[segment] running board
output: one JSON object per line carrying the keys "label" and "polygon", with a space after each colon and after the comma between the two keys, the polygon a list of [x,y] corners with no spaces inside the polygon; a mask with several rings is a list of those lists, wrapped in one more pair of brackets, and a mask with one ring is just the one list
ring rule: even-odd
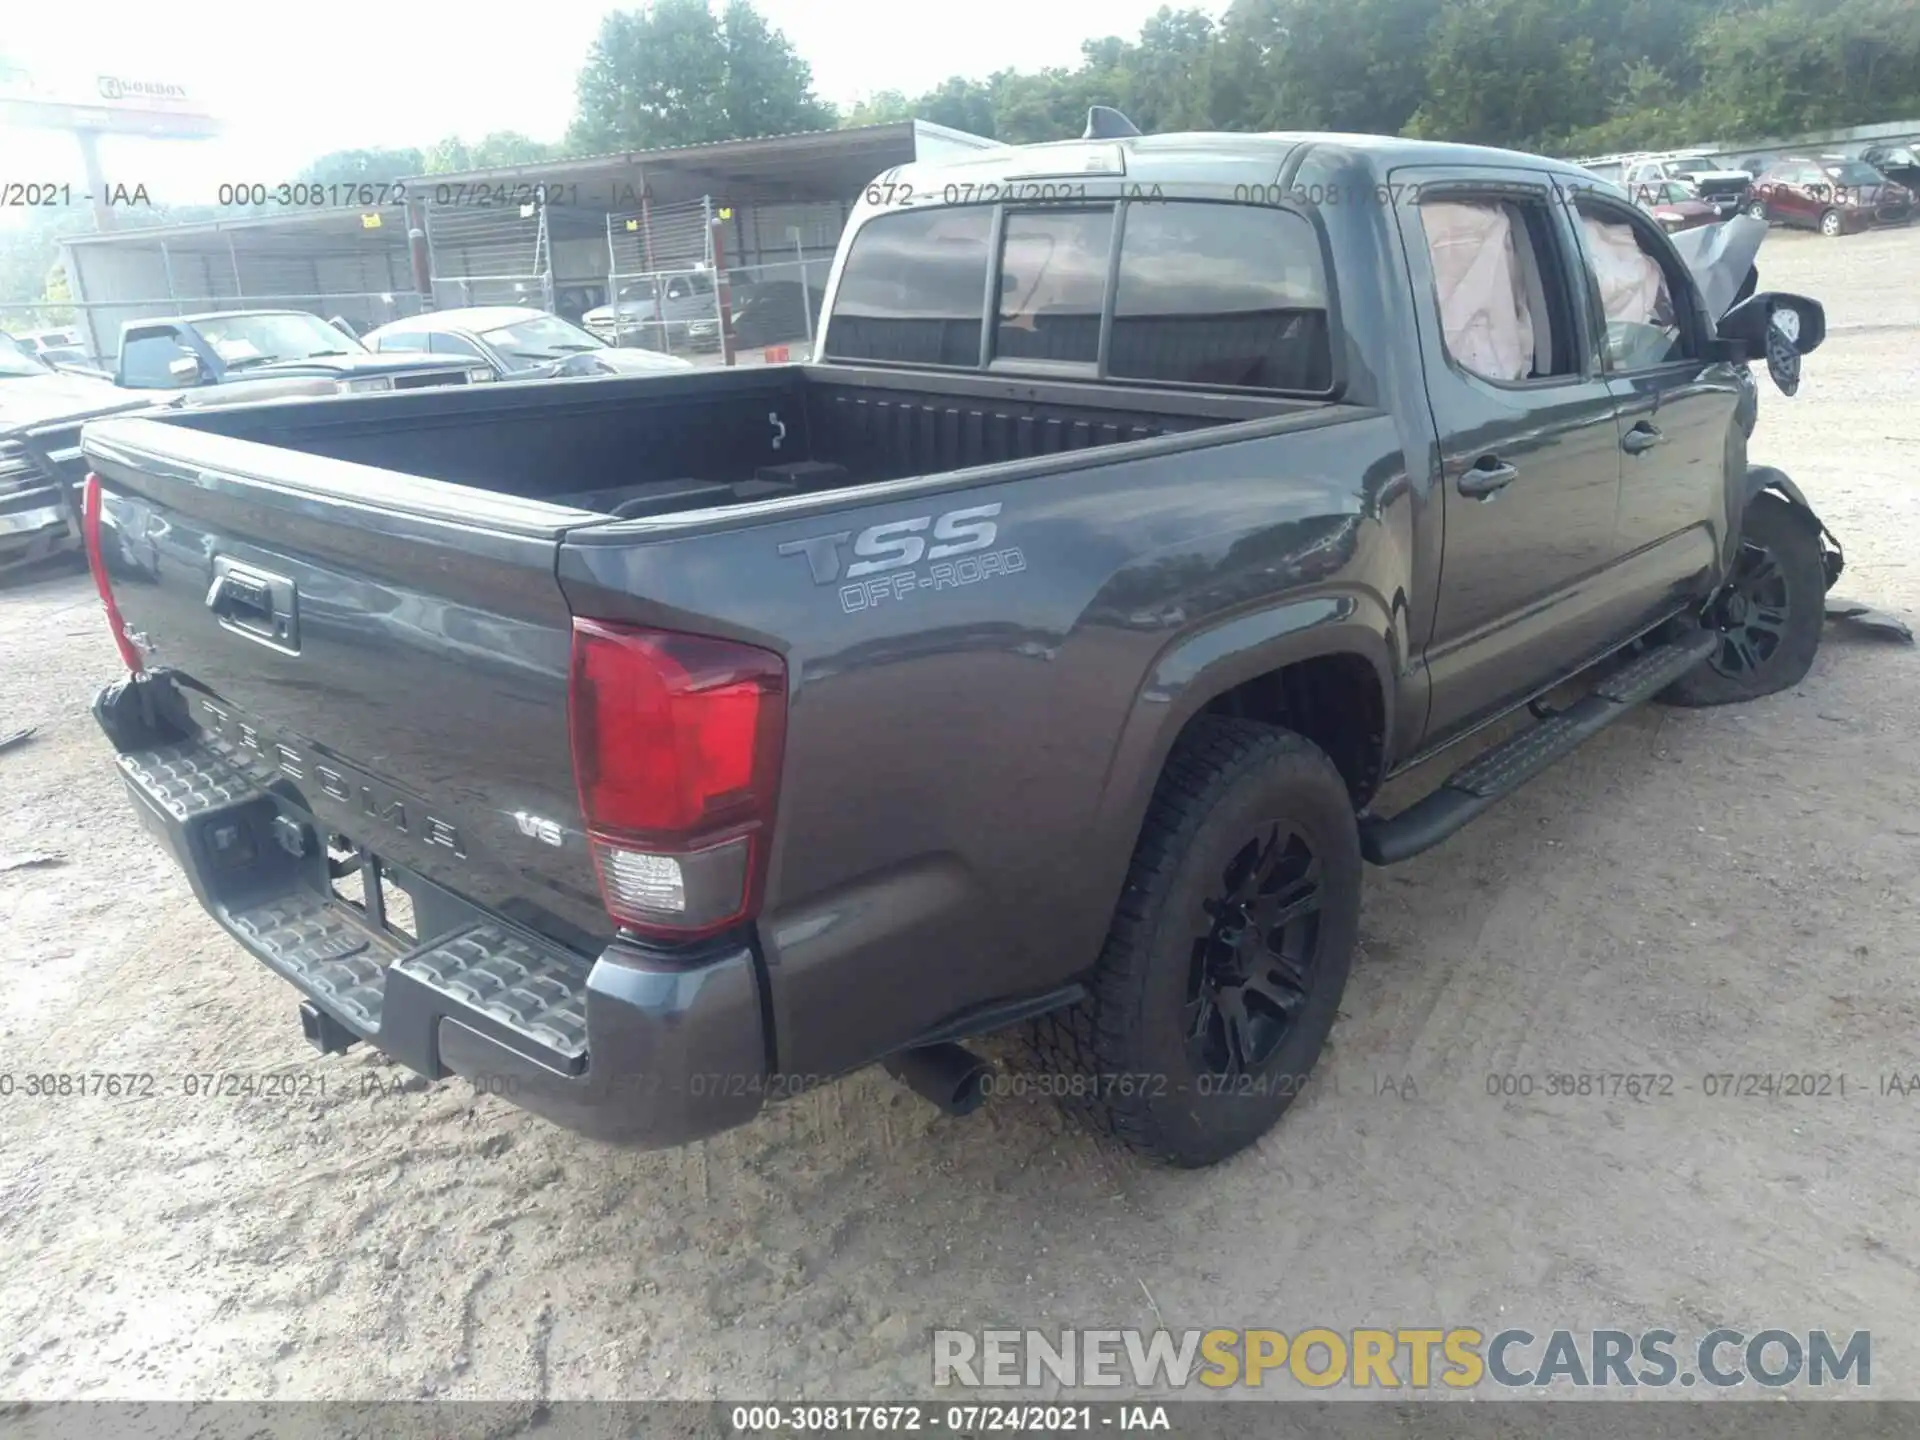
{"label": "running board", "polygon": [[1376,865],[1396,864],[1436,845],[1639,704],[1652,697],[1710,656],[1721,639],[1716,632],[1702,631],[1679,642],[1656,646],[1604,676],[1592,692],[1576,703],[1482,753],[1427,796],[1390,818],[1364,817],[1359,827],[1363,858]]}

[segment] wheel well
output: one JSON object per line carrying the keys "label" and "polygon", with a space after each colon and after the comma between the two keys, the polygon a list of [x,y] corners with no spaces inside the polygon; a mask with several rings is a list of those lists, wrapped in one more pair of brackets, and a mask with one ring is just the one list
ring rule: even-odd
{"label": "wheel well", "polygon": [[1385,748],[1385,706],[1381,686],[1372,665],[1358,654],[1342,653],[1311,658],[1259,675],[1214,698],[1202,713],[1246,719],[1283,727],[1310,739],[1326,753],[1346,781],[1357,806],[1366,804],[1379,784]]}

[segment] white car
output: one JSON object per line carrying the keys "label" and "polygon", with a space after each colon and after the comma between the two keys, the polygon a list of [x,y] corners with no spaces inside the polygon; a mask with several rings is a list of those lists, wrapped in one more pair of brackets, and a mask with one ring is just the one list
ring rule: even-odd
{"label": "white car", "polygon": [[499,380],[520,380],[605,374],[671,373],[693,368],[686,360],[645,350],[616,349],[590,333],[552,314],[526,307],[492,306],[429,312],[388,323],[362,337],[364,345],[380,353],[425,352],[487,363]]}

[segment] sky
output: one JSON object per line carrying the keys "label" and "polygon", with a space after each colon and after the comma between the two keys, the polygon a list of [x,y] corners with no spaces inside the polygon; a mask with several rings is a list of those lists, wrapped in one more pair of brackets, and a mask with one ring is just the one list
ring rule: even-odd
{"label": "sky", "polygon": [[[556,0],[487,6],[443,0],[328,0],[319,8],[244,0],[87,0],[66,4],[0,0],[7,12],[0,50],[32,73],[115,74],[178,84],[226,126],[219,138],[177,142],[108,135],[100,147],[108,184],[146,184],[155,201],[213,204],[221,182],[278,184],[321,154],[341,149],[430,144],[451,133],[472,140],[491,130],[517,130],[543,140],[559,140],[573,113],[574,79],[606,12],[627,7],[601,0]],[[900,0],[756,0],[757,7],[811,66],[818,96],[843,107],[880,89],[919,94],[953,74],[981,77],[1003,68],[1027,70],[1077,63],[1082,40],[1115,33],[1131,38],[1165,0],[969,0],[963,5],[908,4]],[[76,142],[62,133],[0,126],[0,181],[82,181]]]}

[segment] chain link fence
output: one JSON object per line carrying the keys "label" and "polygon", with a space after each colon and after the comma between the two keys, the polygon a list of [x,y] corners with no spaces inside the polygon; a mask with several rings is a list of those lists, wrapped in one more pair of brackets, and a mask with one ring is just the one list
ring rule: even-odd
{"label": "chain link fence", "polygon": [[669,205],[644,204],[639,211],[607,214],[605,225],[609,302],[585,316],[586,329],[610,345],[645,348],[699,360],[720,354],[723,316],[715,263],[713,201],[707,198]]}
{"label": "chain link fence", "polygon": [[425,223],[432,268],[432,288],[436,307],[446,309],[476,306],[522,306],[551,311],[554,307],[553,244],[548,207],[540,197],[523,203],[478,204],[455,192],[458,187],[441,186],[450,196],[430,200],[425,208]]}

